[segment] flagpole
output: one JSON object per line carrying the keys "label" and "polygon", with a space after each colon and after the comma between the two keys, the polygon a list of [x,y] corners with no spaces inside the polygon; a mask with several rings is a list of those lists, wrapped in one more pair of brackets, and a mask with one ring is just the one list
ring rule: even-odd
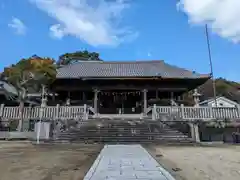
{"label": "flagpole", "polygon": [[208,53],[210,68],[210,70],[212,81],[213,94],[215,103],[216,108],[217,107],[217,103],[216,92],[216,84],[214,79],[213,66],[212,59],[211,50],[209,37],[208,26],[206,23],[205,28],[206,39],[207,41]]}

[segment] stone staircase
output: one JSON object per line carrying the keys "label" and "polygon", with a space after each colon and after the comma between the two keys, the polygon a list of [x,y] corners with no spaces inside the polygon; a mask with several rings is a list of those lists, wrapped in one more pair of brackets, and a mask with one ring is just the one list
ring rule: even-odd
{"label": "stone staircase", "polygon": [[169,127],[168,125],[161,122],[151,121],[147,119],[142,120],[136,119],[135,120],[131,119],[116,119],[112,120],[106,119],[95,119],[88,122],[82,124],[80,128],[70,128],[66,131],[60,132],[55,136],[55,141],[74,142],[80,142],[93,143],[91,142],[100,143],[130,143],[165,142],[191,142],[190,138],[179,131]]}

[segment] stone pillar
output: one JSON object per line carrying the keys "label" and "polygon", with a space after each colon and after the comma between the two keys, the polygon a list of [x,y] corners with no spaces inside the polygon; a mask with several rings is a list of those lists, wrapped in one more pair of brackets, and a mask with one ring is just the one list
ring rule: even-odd
{"label": "stone pillar", "polygon": [[[190,122],[189,126],[190,126],[191,135],[194,141],[198,143],[200,142],[199,131],[199,125],[198,127],[199,123],[197,122]],[[198,93],[197,89],[195,89],[193,95],[195,105],[193,106],[198,107],[199,107],[199,97],[202,95]],[[196,119],[193,120],[196,121]]]}
{"label": "stone pillar", "polygon": [[143,110],[145,114],[146,112],[148,107],[147,106],[147,94],[148,90],[146,89],[145,89],[141,92],[143,92],[143,103],[144,101]]}
{"label": "stone pillar", "polygon": [[199,129],[198,124],[199,123],[190,122],[189,125],[191,134],[192,140],[198,143],[200,143]]}
{"label": "stone pillar", "polygon": [[98,112],[98,96],[99,90],[98,89],[94,89],[94,110],[97,115]]}
{"label": "stone pillar", "polygon": [[1,104],[0,109],[0,117],[4,116],[3,115],[4,109],[4,104]]}
{"label": "stone pillar", "polygon": [[47,96],[46,87],[44,86],[42,86],[42,90],[41,99],[41,107],[46,107],[47,105],[47,100],[48,102]]}
{"label": "stone pillar", "polygon": [[195,140],[197,143],[200,143],[200,139],[199,130],[199,124],[194,124]]}

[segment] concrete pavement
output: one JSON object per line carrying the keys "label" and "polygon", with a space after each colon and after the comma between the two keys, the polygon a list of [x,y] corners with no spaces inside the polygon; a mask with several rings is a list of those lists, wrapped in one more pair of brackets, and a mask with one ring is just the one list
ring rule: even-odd
{"label": "concrete pavement", "polygon": [[174,179],[147,151],[140,145],[105,145],[101,152],[88,172],[83,180],[132,180],[136,179],[147,180],[174,180]]}

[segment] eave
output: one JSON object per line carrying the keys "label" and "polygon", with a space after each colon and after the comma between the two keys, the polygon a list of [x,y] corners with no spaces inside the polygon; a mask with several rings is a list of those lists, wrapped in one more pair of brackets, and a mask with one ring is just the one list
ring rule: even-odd
{"label": "eave", "polygon": [[65,79],[74,80],[105,80],[196,80],[200,79],[205,80],[205,79],[207,80],[211,78],[211,77],[207,75],[205,76],[206,75],[198,77],[193,78],[185,77],[164,77],[158,76],[152,77],[154,76],[146,77],[128,77],[130,76],[122,77],[72,77],[74,78],[70,77],[63,78],[63,77],[55,79],[58,80],[67,80]]}

